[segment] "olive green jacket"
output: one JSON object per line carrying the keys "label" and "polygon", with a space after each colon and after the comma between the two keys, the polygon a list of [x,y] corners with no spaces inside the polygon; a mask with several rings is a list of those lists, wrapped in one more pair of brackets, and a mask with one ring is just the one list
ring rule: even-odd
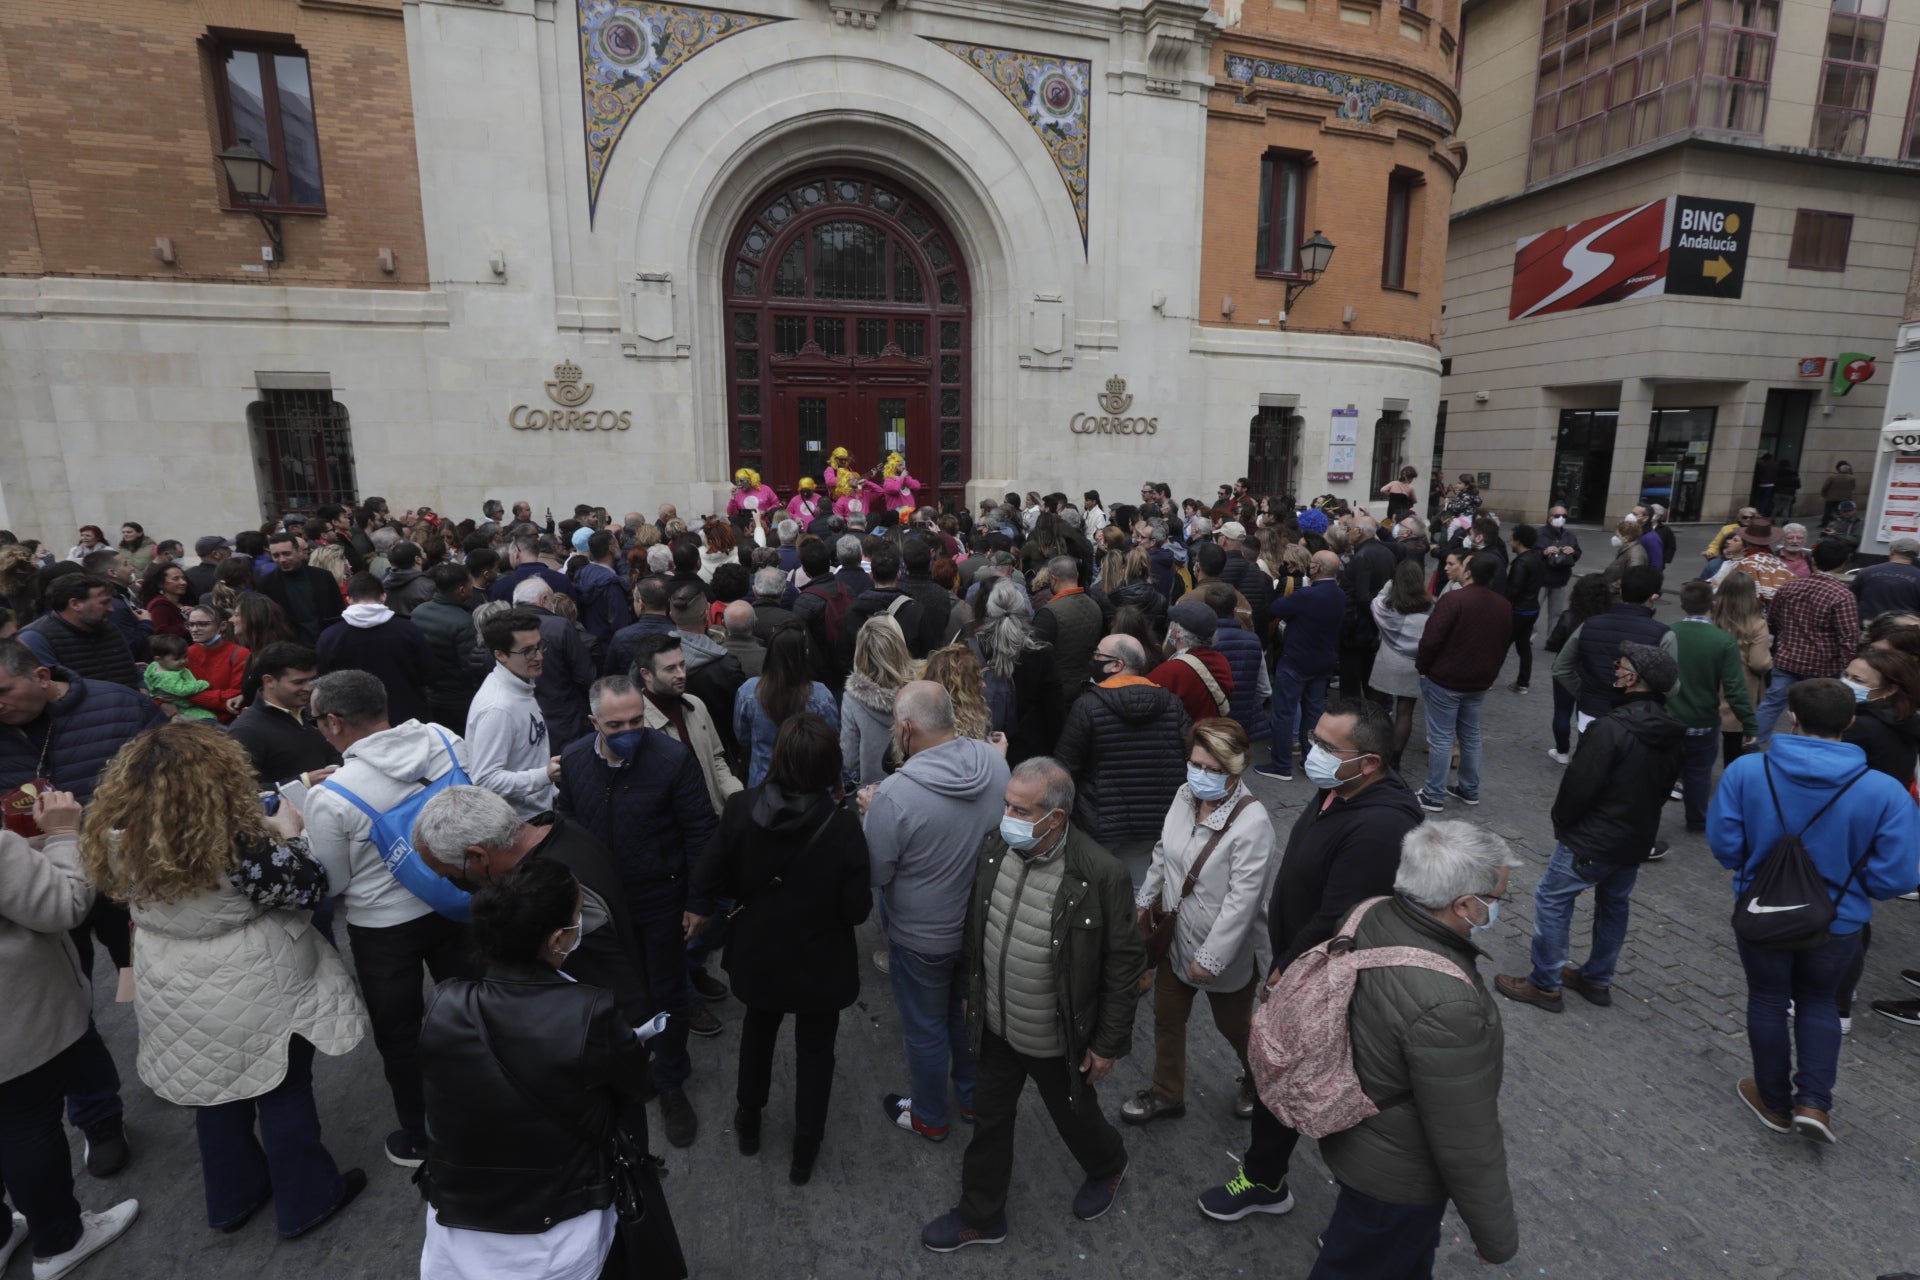
{"label": "olive green jacket", "polygon": [[1503,1072],[1503,1032],[1496,1007],[1476,968],[1480,949],[1404,899],[1397,898],[1373,908],[1356,931],[1356,947],[1413,946],[1442,955],[1474,980],[1471,988],[1456,976],[1414,967],[1390,967],[1361,972],[1349,1008],[1353,1064],[1364,1090],[1377,1103],[1392,1102],[1377,1115],[1320,1141],[1323,1159],[1341,1184],[1379,1201],[1404,1205],[1454,1202],[1482,1257],[1493,1264],[1508,1261],[1518,1250],[1517,1228],[1497,1105]]}
{"label": "olive green jacket", "polygon": [[[1107,1060],[1124,1056],[1131,1049],[1138,979],[1145,968],[1144,946],[1135,921],[1131,878],[1121,863],[1078,827],[1069,826],[1065,847],[1063,879],[1052,912],[1052,936],[1061,1036],[1069,1069],[1070,1095],[1077,1099],[1081,1075],[1078,1068],[1087,1050]],[[985,1030],[987,967],[985,933],[993,886],[1003,859],[1014,854],[996,831],[983,838],[963,938],[968,993],[967,1022],[970,1046],[977,1056]]]}

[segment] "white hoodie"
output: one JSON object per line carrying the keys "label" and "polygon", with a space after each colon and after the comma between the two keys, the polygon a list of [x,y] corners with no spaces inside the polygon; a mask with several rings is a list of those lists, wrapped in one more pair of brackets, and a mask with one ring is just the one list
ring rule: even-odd
{"label": "white hoodie", "polygon": [[552,809],[556,788],[545,772],[552,756],[545,720],[536,699],[534,686],[496,663],[470,704],[467,721],[468,758],[474,783],[504,797],[524,820]]}
{"label": "white hoodie", "polygon": [[382,625],[396,616],[393,610],[384,604],[376,602],[361,602],[349,605],[342,611],[341,617],[346,624],[357,628],[368,629]]}
{"label": "white hoodie", "polygon": [[[431,908],[396,881],[369,840],[373,820],[350,801],[317,785],[306,796],[304,819],[311,854],[327,869],[330,893],[340,896],[349,924],[375,929],[400,924],[431,913]],[[332,779],[381,812],[391,808],[452,767],[441,735],[451,744],[456,758],[471,771],[461,737],[443,728],[411,720],[357,742],[344,753],[344,764]]]}

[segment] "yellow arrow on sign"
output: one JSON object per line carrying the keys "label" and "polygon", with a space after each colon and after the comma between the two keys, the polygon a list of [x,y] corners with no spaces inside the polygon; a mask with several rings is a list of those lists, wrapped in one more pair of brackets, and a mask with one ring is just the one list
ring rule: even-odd
{"label": "yellow arrow on sign", "polygon": [[1716,283],[1721,283],[1733,273],[1733,268],[1725,259],[1723,255],[1702,263],[1702,274]]}

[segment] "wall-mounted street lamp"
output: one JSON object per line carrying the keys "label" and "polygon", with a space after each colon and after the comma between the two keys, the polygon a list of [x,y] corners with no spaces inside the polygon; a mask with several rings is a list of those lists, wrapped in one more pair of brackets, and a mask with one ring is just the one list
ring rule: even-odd
{"label": "wall-mounted street lamp", "polygon": [[1327,267],[1336,247],[1316,229],[1311,237],[1298,247],[1298,256],[1302,279],[1286,283],[1285,309],[1290,313],[1299,294],[1312,287]]}
{"label": "wall-mounted street lamp", "polygon": [[275,168],[266,158],[252,148],[249,138],[242,138],[218,156],[234,190],[260,222],[273,245],[275,262],[285,262],[285,252],[279,215],[260,208],[272,197]]}

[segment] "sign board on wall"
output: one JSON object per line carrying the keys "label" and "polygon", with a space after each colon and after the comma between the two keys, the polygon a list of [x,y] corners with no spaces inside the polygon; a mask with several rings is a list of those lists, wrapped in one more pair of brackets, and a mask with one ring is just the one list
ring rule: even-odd
{"label": "sign board on wall", "polygon": [[1328,456],[1327,477],[1330,482],[1348,482],[1353,479],[1357,453],[1358,431],[1358,410],[1353,408],[1333,409]]}
{"label": "sign board on wall", "polygon": [[1668,294],[1736,299],[1741,296],[1754,207],[1751,203],[1673,196],[1522,238],[1516,246],[1509,318],[1515,319],[1598,306],[1630,298]]}
{"label": "sign board on wall", "polygon": [[1884,544],[1903,537],[1920,537],[1920,455],[1901,454],[1889,460],[1884,478],[1876,540]]}

